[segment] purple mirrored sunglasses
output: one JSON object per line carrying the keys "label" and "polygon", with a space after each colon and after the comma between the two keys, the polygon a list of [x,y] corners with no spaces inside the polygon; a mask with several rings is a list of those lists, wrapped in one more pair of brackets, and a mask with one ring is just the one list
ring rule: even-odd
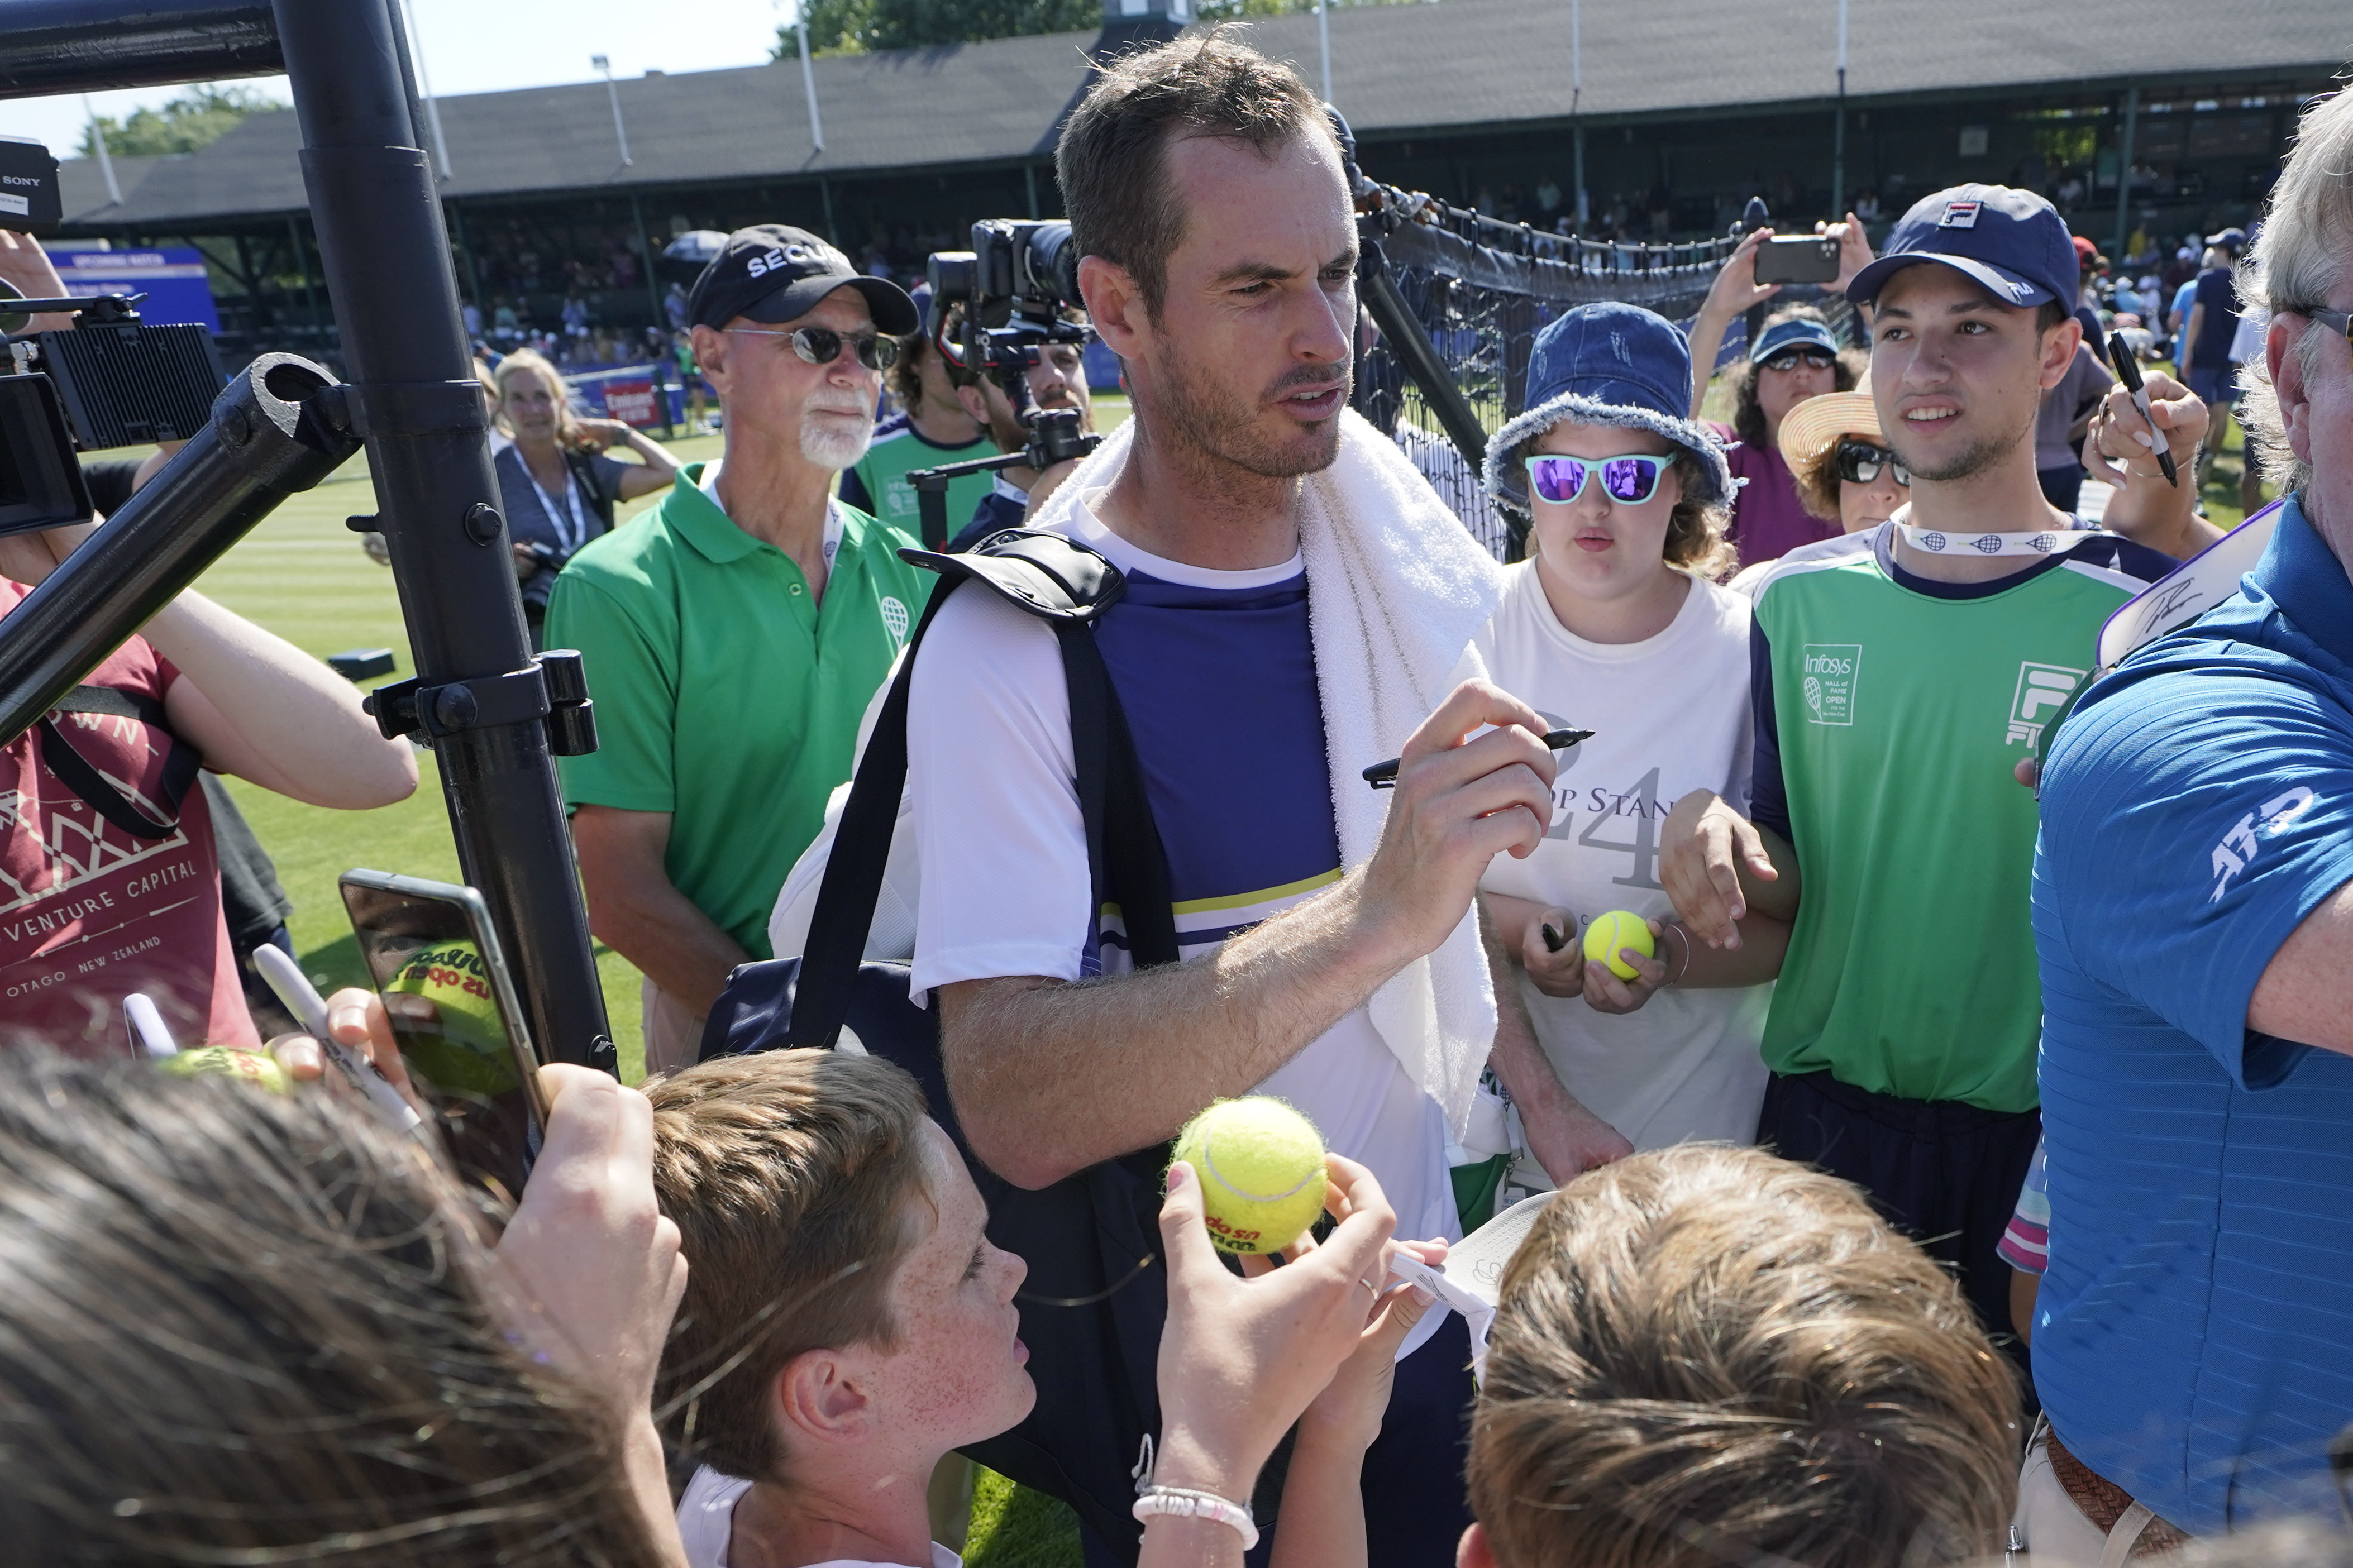
{"label": "purple mirrored sunglasses", "polygon": [[1672,457],[1635,454],[1595,459],[1543,454],[1527,459],[1526,467],[1532,489],[1537,498],[1557,505],[1571,502],[1582,492],[1588,479],[1598,476],[1603,493],[1613,501],[1632,506],[1649,500],[1655,492],[1661,474],[1672,464]]}

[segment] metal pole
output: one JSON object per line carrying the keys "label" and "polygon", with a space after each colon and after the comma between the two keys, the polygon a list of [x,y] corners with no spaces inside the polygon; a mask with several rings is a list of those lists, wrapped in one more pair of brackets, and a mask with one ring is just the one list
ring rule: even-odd
{"label": "metal pole", "polygon": [[93,145],[100,166],[111,205],[122,205],[122,196],[111,162],[101,121],[86,92],[82,98]]}
{"label": "metal pole", "polygon": [[380,721],[396,715],[404,694],[432,734],[463,877],[483,894],[520,985],[535,1042],[550,1059],[616,1066],[550,746],[551,694],[530,653],[487,440],[487,417],[461,332],[442,210],[407,108],[398,34],[383,1],[322,5],[311,0],[276,0],[276,19],[304,145],[301,159],[351,386],[353,430],[364,436],[417,677],[372,695]]}
{"label": "metal pole", "polygon": [[1328,19],[1329,0],[1318,0],[1315,8],[1318,26],[1323,102],[1328,104],[1334,103]]}
{"label": "metal pole", "polygon": [[320,345],[322,353],[326,335],[320,317],[308,256],[297,217],[290,215],[286,222],[297,265],[308,319],[307,331],[311,339]]}
{"label": "metal pole", "polygon": [[1571,10],[1572,72],[1572,121],[1575,230],[1580,237],[1588,225],[1589,216],[1585,171],[1585,132],[1581,122],[1581,0],[1572,0]]}
{"label": "metal pole", "polygon": [[1846,124],[1845,99],[1848,61],[1848,20],[1849,0],[1840,0],[1838,16],[1837,78],[1837,105],[1835,117],[1831,219],[1834,222],[1842,218],[1846,210],[1844,202],[1845,178],[1844,149]]}
{"label": "metal pole", "polygon": [[603,74],[608,92],[608,99],[615,127],[622,167],[633,166],[633,160],[629,152],[622,113],[617,96],[617,89],[610,68],[609,58],[602,53],[592,57],[592,67]]}
{"label": "metal pole", "polygon": [[633,190],[631,194],[632,217],[639,248],[639,257],[652,312],[652,324],[658,328],[665,328],[665,316],[659,287],[656,277],[655,259],[643,214],[641,194]]}
{"label": "metal pole", "polygon": [[818,178],[826,237],[828,242],[838,246],[839,242],[836,230],[836,225],[828,182],[825,175],[820,174]]}
{"label": "metal pole", "polygon": [[1040,217],[1036,180],[1036,166],[1034,163],[1025,163],[1023,166],[1029,218],[1035,220]]}
{"label": "metal pole", "polygon": [[800,62],[814,151],[823,152],[825,144],[815,85],[804,5],[797,6],[797,25]]}
{"label": "metal pole", "polygon": [[2121,266],[2128,236],[2131,167],[2134,156],[2138,96],[2137,85],[2127,89],[2118,169],[2118,186],[2115,239],[2111,253]]}
{"label": "metal pole", "polygon": [[301,404],[332,382],[322,367],[292,354],[270,353],[255,360],[215,401],[211,418],[157,475],[0,623],[0,745],[12,742],[290,493],[310,489],[357,448],[354,437]]}
{"label": "metal pole", "polygon": [[423,106],[440,176],[444,183],[453,178],[448,143],[438,117],[438,103],[430,85],[429,68],[414,16],[406,0],[394,0],[399,10],[399,20],[409,52],[414,61]]}

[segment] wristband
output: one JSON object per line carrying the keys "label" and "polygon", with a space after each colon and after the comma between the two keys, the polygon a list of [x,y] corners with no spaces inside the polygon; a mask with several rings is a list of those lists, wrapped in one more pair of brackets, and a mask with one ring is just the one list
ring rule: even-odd
{"label": "wristband", "polygon": [[1240,1534],[1244,1552],[1255,1548],[1261,1536],[1248,1509],[1212,1493],[1187,1489],[1155,1485],[1143,1489],[1132,1508],[1132,1516],[1141,1522],[1158,1516],[1207,1519],[1230,1527]]}

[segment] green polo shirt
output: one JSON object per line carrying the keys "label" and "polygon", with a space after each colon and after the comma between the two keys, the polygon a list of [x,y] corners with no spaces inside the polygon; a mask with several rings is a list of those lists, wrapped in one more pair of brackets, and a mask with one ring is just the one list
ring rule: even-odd
{"label": "green polo shirt", "polygon": [[739,529],[698,486],[704,465],[689,465],[659,505],[580,550],[557,580],[547,609],[545,646],[581,651],[601,745],[593,754],[558,759],[567,803],[671,815],[665,868],[673,885],[756,959],[772,956],[765,930],[775,899],[796,860],[818,833],[829,791],[850,777],[855,737],[864,710],[923,609],[935,579],[897,557],[912,538],[844,506],[842,534],[820,608],[798,566],[783,552]]}

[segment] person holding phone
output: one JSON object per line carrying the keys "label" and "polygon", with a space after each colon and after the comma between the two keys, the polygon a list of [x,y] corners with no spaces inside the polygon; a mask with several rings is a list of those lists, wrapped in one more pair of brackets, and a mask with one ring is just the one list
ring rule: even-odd
{"label": "person holding phone", "polygon": [[[1730,424],[1710,422],[1719,439],[1734,443],[1727,455],[1738,485],[1728,537],[1743,567],[1776,559],[1802,545],[1838,535],[1807,510],[1777,443],[1782,419],[1795,407],[1815,395],[1852,390],[1861,381],[1867,361],[1860,352],[1841,348],[1823,312],[1810,305],[1788,305],[1768,317],[1729,379],[1736,409]],[[1736,317],[1781,293],[1782,283],[1757,281],[1759,254],[1775,237],[1771,228],[1758,228],[1745,236],[1716,277],[1688,333],[1695,373],[1688,416],[1698,421],[1724,338]],[[1851,215],[1846,222],[1824,229],[1822,237],[1838,243],[1838,266],[1825,286],[1840,289],[1874,257],[1859,221]]]}
{"label": "person holding phone", "polygon": [[[1685,417],[1692,368],[1681,333],[1649,310],[1614,303],[1582,306],[1556,320],[1535,339],[1528,380],[1530,408],[1499,433],[1490,449],[1488,491],[1498,500],[1525,500],[1532,515],[1531,560],[1508,568],[1503,603],[1473,644],[1497,683],[1556,723],[1596,731],[1559,758],[1546,838],[1525,861],[1498,855],[1481,879],[1481,901],[1514,962],[1536,1036],[1562,1080],[1640,1151],[1692,1140],[1752,1140],[1767,1075],[1757,1047],[1786,927],[1736,950],[1712,949],[1667,921],[1673,910],[1658,875],[1658,826],[1672,801],[1695,787],[1746,797],[1753,737],[1749,700],[1749,603],[1710,580],[1731,554],[1723,539],[1732,480],[1722,449],[1705,427]],[[1623,952],[1630,977],[1583,957],[1580,922],[1618,908],[1651,920],[1656,957]]]}

